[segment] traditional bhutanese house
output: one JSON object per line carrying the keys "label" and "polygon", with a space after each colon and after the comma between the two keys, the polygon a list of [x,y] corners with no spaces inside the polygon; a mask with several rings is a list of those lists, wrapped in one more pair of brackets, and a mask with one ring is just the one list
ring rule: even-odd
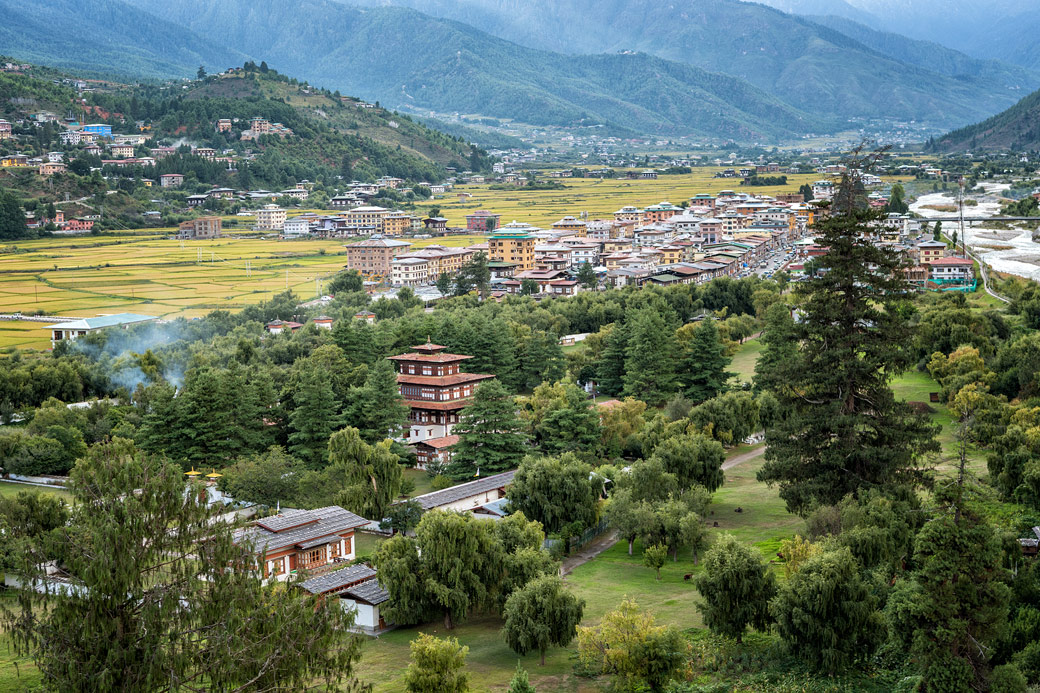
{"label": "traditional bhutanese house", "polygon": [[320,316],[313,319],[315,326],[322,329],[331,330],[333,327],[334,322],[333,318],[326,316]]}
{"label": "traditional bhutanese house", "polygon": [[303,326],[301,323],[290,321],[276,320],[273,321],[266,324],[265,328],[269,334],[279,334],[285,331],[289,331],[294,332]]}
{"label": "traditional bhutanese house", "polygon": [[236,531],[233,538],[236,543],[250,542],[257,556],[264,556],[263,576],[281,580],[301,569],[326,572],[336,563],[353,560],[355,556],[354,535],[356,528],[368,524],[367,520],[338,506],[328,506],[314,510],[287,510],[278,515],[257,520],[250,526]]}
{"label": "traditional bhutanese house", "polygon": [[416,458],[416,468],[425,469],[431,465],[446,465],[450,463],[452,458],[452,448],[459,440],[459,435],[449,435],[436,438],[429,438],[416,443],[414,447]]}
{"label": "traditional bhutanese house", "polygon": [[473,356],[445,353],[445,346],[428,343],[413,347],[413,352],[389,357],[398,364],[398,381],[400,393],[409,407],[409,427],[405,432],[405,442],[414,444],[431,438],[442,438],[450,435],[462,409],[470,404],[470,398],[479,382],[495,377],[489,374],[467,373],[461,372],[461,363]]}
{"label": "traditional bhutanese house", "polygon": [[299,583],[299,587],[313,595],[320,596],[338,594],[349,588],[362,583],[375,577],[377,572],[367,564],[357,564],[340,569],[324,573]]}
{"label": "traditional bhutanese house", "polygon": [[63,340],[74,340],[101,329],[112,327],[119,327],[125,329],[130,325],[157,320],[155,316],[124,313],[123,314],[107,315],[81,319],[48,325],[44,329],[51,331],[51,337],[52,345]]}
{"label": "traditional bhutanese house", "polygon": [[372,311],[364,310],[354,314],[354,319],[360,320],[364,321],[368,323],[374,323],[377,316]]}
{"label": "traditional bhutanese house", "polygon": [[424,511],[435,510],[472,511],[478,507],[505,497],[505,489],[512,481],[515,471],[510,471],[486,477],[438,491],[414,497],[412,500],[417,501]]}

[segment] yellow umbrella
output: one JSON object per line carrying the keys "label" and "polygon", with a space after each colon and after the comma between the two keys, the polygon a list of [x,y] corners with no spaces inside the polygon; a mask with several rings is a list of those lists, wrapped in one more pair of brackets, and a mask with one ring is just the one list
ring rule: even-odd
{"label": "yellow umbrella", "polygon": [[216,471],[213,468],[211,473],[206,475],[207,478],[211,480],[215,480],[222,477],[222,474],[214,472]]}
{"label": "yellow umbrella", "polygon": [[201,472],[194,470],[194,467],[192,467],[191,471],[183,473],[187,476],[188,476],[193,479],[201,475]]}

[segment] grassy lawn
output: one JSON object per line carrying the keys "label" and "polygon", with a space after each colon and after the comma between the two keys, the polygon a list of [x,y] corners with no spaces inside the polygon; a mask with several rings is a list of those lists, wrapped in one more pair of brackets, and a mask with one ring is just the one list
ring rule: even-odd
{"label": "grassy lawn", "polygon": [[432,477],[424,470],[413,468],[404,468],[403,475],[405,479],[410,479],[415,485],[415,490],[410,494],[412,497],[425,494],[434,490],[432,487]]}
{"label": "grassy lawn", "polygon": [[[12,642],[7,633],[0,629],[0,693],[12,693],[16,691],[31,690],[40,683],[41,677],[37,669],[30,659],[15,655]],[[10,608],[15,606],[14,593],[0,590],[0,606]]]}
{"label": "grassy lawn", "polygon": [[737,348],[732,361],[729,367],[730,371],[736,374],[735,380],[743,382],[750,382],[754,376],[756,364],[764,345],[760,338],[754,338],[746,341]]}
{"label": "grassy lawn", "polygon": [[71,495],[66,491],[62,489],[31,485],[4,481],[0,481],[0,497],[14,497],[21,491],[37,491],[44,494],[59,496],[71,501]]}

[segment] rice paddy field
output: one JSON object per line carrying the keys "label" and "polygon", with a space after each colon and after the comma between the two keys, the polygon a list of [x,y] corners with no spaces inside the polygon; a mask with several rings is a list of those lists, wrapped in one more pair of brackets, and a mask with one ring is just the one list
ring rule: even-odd
{"label": "rice paddy field", "polygon": [[[601,179],[571,178],[558,180],[568,188],[562,190],[525,192],[522,188],[507,190],[491,190],[489,185],[460,185],[437,200],[441,215],[449,220],[449,226],[464,226],[466,214],[478,209],[488,209],[502,215],[502,224],[515,220],[523,221],[545,228],[567,215],[577,216],[586,211],[589,218],[611,218],[615,211],[626,205],[641,207],[668,201],[676,205],[698,193],[715,193],[726,189],[755,194],[773,195],[780,192],[796,192],[801,185],[821,179],[821,174],[787,174],[788,184],[784,186],[749,187],[740,185],[741,179],[713,177],[718,167],[695,168],[691,174],[661,176],[655,180]],[[459,192],[473,195],[464,202],[459,202]]]}

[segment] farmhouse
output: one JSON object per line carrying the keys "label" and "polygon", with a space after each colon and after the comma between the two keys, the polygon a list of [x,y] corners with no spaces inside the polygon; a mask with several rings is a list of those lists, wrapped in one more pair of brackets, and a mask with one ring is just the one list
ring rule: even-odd
{"label": "farmhouse", "polygon": [[334,564],[351,560],[355,558],[354,530],[368,523],[365,519],[338,506],[328,506],[314,510],[287,510],[278,515],[257,520],[249,527],[235,531],[234,538],[235,543],[249,542],[254,553],[264,559],[264,577],[282,580],[302,569],[325,572]]}
{"label": "farmhouse", "polygon": [[106,315],[64,322],[46,326],[45,328],[51,331],[51,337],[52,345],[63,340],[74,340],[96,331],[110,327],[120,327],[125,329],[129,325],[157,320],[157,316],[152,316],[128,313]]}
{"label": "farmhouse", "polygon": [[183,222],[179,226],[179,230],[177,235],[177,239],[187,240],[190,239],[211,239],[220,237],[222,230],[222,221],[220,217],[216,216],[206,216]]}

